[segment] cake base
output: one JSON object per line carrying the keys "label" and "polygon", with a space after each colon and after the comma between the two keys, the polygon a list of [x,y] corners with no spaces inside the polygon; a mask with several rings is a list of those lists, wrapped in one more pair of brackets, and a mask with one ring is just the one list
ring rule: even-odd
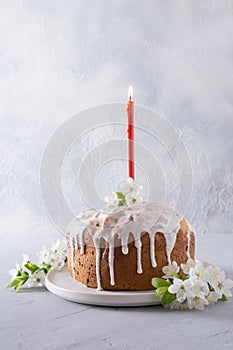
{"label": "cake base", "polygon": [[[137,250],[133,242],[128,244],[128,255],[122,254],[122,246],[114,247],[114,256],[115,284],[111,285],[110,280],[109,257],[109,248],[101,248],[100,267],[101,285],[103,289],[107,290],[130,291],[135,291],[152,290],[151,279],[154,277],[160,277],[164,275],[162,268],[168,264],[168,259],[166,253],[166,242],[163,234],[158,232],[155,235],[155,255],[157,263],[157,267],[152,267],[150,255],[150,240],[149,235],[145,232],[141,236],[142,250],[142,269],[143,273],[139,274],[137,271]],[[85,246],[84,254],[81,254],[79,245],[76,249],[71,249],[70,240],[67,238],[68,252],[68,268],[71,276],[88,287],[97,288],[96,265],[96,251],[95,247],[88,245]],[[171,261],[176,261],[178,265],[187,261],[188,256],[194,259],[195,251],[195,242],[194,233],[190,231],[190,236],[188,240],[188,225],[184,219],[181,223],[181,227],[177,234],[175,244],[170,257]],[[71,262],[73,259],[73,265]]]}

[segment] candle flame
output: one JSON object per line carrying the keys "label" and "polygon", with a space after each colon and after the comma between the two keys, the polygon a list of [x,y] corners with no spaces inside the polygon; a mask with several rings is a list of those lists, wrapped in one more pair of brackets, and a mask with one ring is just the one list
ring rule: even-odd
{"label": "candle flame", "polygon": [[131,100],[133,97],[133,87],[130,85],[128,89],[128,98]]}

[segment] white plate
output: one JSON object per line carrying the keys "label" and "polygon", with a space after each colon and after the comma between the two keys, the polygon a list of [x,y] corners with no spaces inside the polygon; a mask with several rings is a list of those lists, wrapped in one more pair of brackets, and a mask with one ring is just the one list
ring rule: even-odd
{"label": "white plate", "polygon": [[72,301],[84,304],[107,306],[123,306],[121,307],[139,306],[154,305],[161,304],[161,298],[155,298],[155,290],[145,291],[104,291],[106,290],[98,291],[95,289],[87,287],[79,283],[70,276],[66,265],[61,271],[51,271],[47,274],[45,283],[48,290],[53,293],[62,298]]}

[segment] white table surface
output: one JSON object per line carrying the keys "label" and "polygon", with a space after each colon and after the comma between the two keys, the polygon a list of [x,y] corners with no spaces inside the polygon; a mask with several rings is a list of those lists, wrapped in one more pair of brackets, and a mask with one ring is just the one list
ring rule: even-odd
{"label": "white table surface", "polygon": [[[209,349],[213,350],[226,349],[233,349],[233,300],[208,307],[203,312],[195,310],[182,312],[165,310],[160,306],[132,308],[115,308],[97,307],[81,305],[61,299],[44,289],[17,293],[4,289],[9,281],[8,271],[20,257],[22,252],[34,253],[39,250],[42,244],[47,242],[42,242],[38,239],[16,239],[13,243],[5,237],[0,242],[1,262],[0,335],[1,344],[0,348],[4,350],[19,349],[102,349],[122,349],[126,350],[135,349],[190,349]],[[210,234],[197,236],[197,257],[217,265],[224,269],[229,277],[233,278],[233,234]]]}

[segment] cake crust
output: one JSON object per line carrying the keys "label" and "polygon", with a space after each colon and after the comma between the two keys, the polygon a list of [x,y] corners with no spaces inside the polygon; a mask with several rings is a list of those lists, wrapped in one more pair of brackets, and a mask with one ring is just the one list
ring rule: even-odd
{"label": "cake crust", "polygon": [[[137,249],[132,239],[128,244],[128,254],[123,254],[121,245],[114,246],[114,271],[115,285],[111,284],[110,276],[109,257],[109,246],[100,247],[100,253],[99,270],[102,288],[106,290],[116,290],[128,291],[132,290],[136,291],[153,289],[151,282],[152,277],[160,277],[163,275],[162,268],[168,264],[166,241],[163,233],[157,231],[154,237],[154,249],[157,266],[153,267],[151,263],[150,238],[148,232],[142,232],[141,237],[141,242],[142,246],[141,251],[142,273],[137,273]],[[68,269],[71,276],[81,283],[89,287],[94,288],[98,288],[96,269],[96,249],[93,245],[88,234],[85,237],[85,243],[84,252],[79,241],[75,247],[71,247],[71,242],[69,231],[67,235],[68,257]],[[183,219],[180,223],[180,228],[176,236],[175,244],[171,252],[170,261],[176,261],[178,265],[186,262],[189,257],[194,259],[195,253],[195,238],[193,232],[189,232],[189,228],[187,222]]]}

